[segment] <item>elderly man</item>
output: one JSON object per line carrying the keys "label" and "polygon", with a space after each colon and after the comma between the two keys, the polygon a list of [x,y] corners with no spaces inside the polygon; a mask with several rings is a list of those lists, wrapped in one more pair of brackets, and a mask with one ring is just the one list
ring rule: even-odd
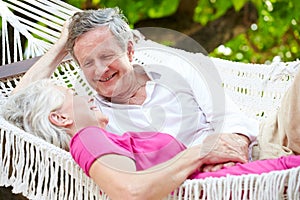
{"label": "elderly man", "polygon": [[[216,137],[217,152],[226,152],[223,157],[235,155],[242,164],[249,160],[249,144],[254,141],[258,133],[258,123],[248,118],[240,112],[234,104],[224,93],[220,86],[208,86],[209,78],[200,75],[195,68],[178,65],[171,68],[157,65],[142,66],[133,64],[135,42],[133,32],[127,24],[124,16],[120,12],[118,8],[107,8],[98,10],[92,10],[76,13],[70,23],[66,24],[60,39],[24,76],[15,91],[19,90],[34,80],[50,77],[56,67],[69,51],[79,65],[91,87],[97,92],[96,99],[97,107],[111,119],[106,129],[112,132],[120,134],[126,131],[157,131],[171,134],[188,147],[202,142],[206,136]],[[226,166],[234,165],[234,162],[220,163],[216,165],[209,165],[203,170],[208,171],[214,171]],[[198,54],[196,59],[201,59],[203,55]],[[203,152],[210,151],[206,148]]]}

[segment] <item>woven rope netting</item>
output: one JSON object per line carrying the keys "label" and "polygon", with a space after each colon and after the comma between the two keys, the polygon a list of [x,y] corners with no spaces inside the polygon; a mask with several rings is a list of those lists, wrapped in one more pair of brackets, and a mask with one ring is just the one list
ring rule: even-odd
{"label": "woven rope netting", "polygon": [[[13,186],[13,191],[32,199],[106,199],[107,197],[95,184],[91,179],[87,178],[72,159],[69,153],[17,128],[0,118],[0,141],[1,145],[0,154],[0,186]],[[1,43],[2,65],[8,64],[42,55],[46,52],[59,37],[64,21],[79,9],[57,0],[8,0],[0,1],[0,13],[2,22]],[[277,108],[284,92],[288,88],[299,65],[299,61],[286,63],[276,62],[269,64],[245,64],[213,58],[201,57],[200,65],[216,67],[222,80],[222,84],[225,90],[246,114],[259,120],[263,120]],[[206,199],[299,199],[300,182],[299,177],[299,168],[261,175],[231,176],[220,178],[211,178],[203,180],[188,180],[176,191],[167,198],[171,199],[198,199],[202,197]],[[139,64],[161,64],[171,66],[175,63],[189,64],[189,56],[194,58],[195,54],[189,54],[178,49],[170,49],[151,41],[144,41],[136,46],[135,57],[135,62]],[[62,84],[84,92],[90,95],[94,92],[89,87],[75,62],[71,59],[66,59],[51,77]],[[0,103],[5,100],[23,75],[22,74],[8,77],[0,79]],[[184,54],[188,55],[185,60],[175,55]]]}

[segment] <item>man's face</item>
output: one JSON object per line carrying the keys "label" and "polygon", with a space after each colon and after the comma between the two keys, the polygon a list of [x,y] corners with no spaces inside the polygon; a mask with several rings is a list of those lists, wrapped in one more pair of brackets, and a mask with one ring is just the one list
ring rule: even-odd
{"label": "man's face", "polygon": [[133,70],[131,63],[132,57],[133,52],[131,42],[127,49],[123,50],[120,46],[117,40],[110,31],[109,28],[104,26],[105,27],[99,27],[95,29],[85,33],[76,39],[74,47],[74,53],[85,76],[90,85],[96,90],[99,95],[106,97],[113,97],[124,91],[126,86],[126,78]]}

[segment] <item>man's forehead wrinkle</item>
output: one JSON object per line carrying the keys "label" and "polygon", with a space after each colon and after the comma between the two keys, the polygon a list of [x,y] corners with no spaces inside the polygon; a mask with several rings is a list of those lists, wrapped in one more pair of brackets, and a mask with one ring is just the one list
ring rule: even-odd
{"label": "man's forehead wrinkle", "polygon": [[98,27],[91,31],[91,32],[89,33],[94,34],[94,39],[90,40],[94,43],[96,38],[96,42],[98,40],[102,40],[101,43],[103,43],[107,41],[115,38],[115,37],[108,27],[106,26],[104,27]]}
{"label": "man's forehead wrinkle", "polygon": [[108,28],[104,29],[104,27],[98,27],[88,32],[86,32],[81,35],[77,38],[76,38],[75,42],[75,46],[77,46],[79,44],[83,44],[85,47],[94,46],[95,43],[102,43],[106,41],[108,40],[106,39],[114,38],[113,34],[111,32]]}
{"label": "man's forehead wrinkle", "polygon": [[114,37],[111,37],[104,40],[104,41],[96,45],[95,44],[92,46],[96,46],[90,51],[89,57],[88,55],[87,58],[90,58],[96,55],[96,56],[107,53],[114,53],[118,54],[119,53],[123,53],[120,51],[122,51]]}
{"label": "man's forehead wrinkle", "polygon": [[110,46],[108,46],[102,43],[99,43],[99,44],[95,46],[96,45],[93,45],[94,47],[86,57],[84,60],[84,63],[87,59],[88,60],[95,58],[95,56],[97,57],[102,55],[103,54],[107,53],[114,52],[113,49],[110,48]]}

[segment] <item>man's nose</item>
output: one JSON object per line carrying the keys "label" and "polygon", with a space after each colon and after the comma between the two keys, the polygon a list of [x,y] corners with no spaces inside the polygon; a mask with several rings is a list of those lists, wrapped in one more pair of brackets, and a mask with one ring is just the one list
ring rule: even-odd
{"label": "man's nose", "polygon": [[96,65],[95,74],[96,76],[100,76],[106,72],[107,70],[108,72],[108,66],[105,65],[101,62],[97,62]]}

